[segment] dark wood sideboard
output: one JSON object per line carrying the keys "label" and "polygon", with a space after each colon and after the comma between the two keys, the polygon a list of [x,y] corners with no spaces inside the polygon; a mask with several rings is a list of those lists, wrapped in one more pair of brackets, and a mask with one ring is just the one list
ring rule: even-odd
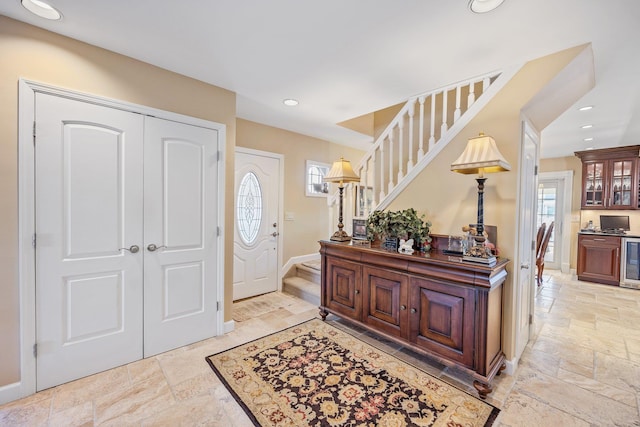
{"label": "dark wood sideboard", "polygon": [[492,267],[462,261],[461,257],[449,256],[437,251],[409,255],[386,251],[379,248],[369,248],[328,241],[320,241],[322,269],[320,316],[324,319],[332,313],[449,366],[457,366],[474,377],[474,386],[482,399],[492,391],[492,379],[505,368],[505,358],[502,348],[502,288],[507,275],[505,268],[509,260],[501,259]]}

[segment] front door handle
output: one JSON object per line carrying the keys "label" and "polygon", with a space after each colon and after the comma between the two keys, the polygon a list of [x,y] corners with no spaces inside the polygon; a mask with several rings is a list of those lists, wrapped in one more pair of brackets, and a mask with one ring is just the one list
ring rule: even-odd
{"label": "front door handle", "polygon": [[520,268],[523,269],[529,269],[530,267],[530,265],[528,264],[521,264]]}
{"label": "front door handle", "polygon": [[150,244],[147,246],[147,250],[151,252],[153,252],[159,249],[167,247],[163,245],[159,246],[158,246],[154,244]]}
{"label": "front door handle", "polygon": [[271,235],[271,236],[276,237],[280,234],[277,232],[273,232]]}

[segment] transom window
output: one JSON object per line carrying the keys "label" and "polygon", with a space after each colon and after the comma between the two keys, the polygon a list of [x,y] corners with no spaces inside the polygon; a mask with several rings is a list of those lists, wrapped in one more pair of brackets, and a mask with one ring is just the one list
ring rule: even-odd
{"label": "transom window", "polygon": [[238,192],[237,201],[237,225],[239,234],[243,242],[248,245],[253,244],[257,239],[262,220],[263,197],[261,187],[257,177],[253,172],[248,172],[241,180]]}

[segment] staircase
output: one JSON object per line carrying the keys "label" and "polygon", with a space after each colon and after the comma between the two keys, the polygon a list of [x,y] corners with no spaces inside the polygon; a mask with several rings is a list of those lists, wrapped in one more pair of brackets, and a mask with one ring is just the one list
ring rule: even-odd
{"label": "staircase", "polygon": [[[360,177],[360,182],[347,184],[344,189],[343,222],[348,233],[352,234],[352,220],[355,216],[353,206],[357,206],[358,217],[365,218],[373,211],[385,209],[409,184],[464,128],[513,77],[521,67],[514,67],[513,69],[494,72],[409,98],[400,108],[396,115],[359,162],[354,166],[354,170]],[[320,260],[298,264],[283,280],[283,291],[318,305],[320,304]],[[332,235],[338,216],[339,197],[337,191],[328,198],[330,220],[328,233]]]}
{"label": "staircase", "polygon": [[283,279],[283,292],[287,293],[302,299],[318,306],[320,305],[320,283],[321,275],[320,260],[315,260],[296,264],[292,270],[293,275]]}
{"label": "staircase", "polygon": [[[366,218],[372,211],[385,209],[402,191],[437,155],[505,85],[520,68],[516,67],[511,70],[494,72],[416,96],[412,97],[406,101],[394,118],[380,135],[358,164],[354,165],[354,170],[360,177],[360,182],[345,184],[344,195],[344,206],[360,206],[358,217]],[[337,222],[339,199],[337,190],[328,200],[331,233]],[[354,210],[347,208],[343,210],[343,221],[346,230],[350,235]]]}

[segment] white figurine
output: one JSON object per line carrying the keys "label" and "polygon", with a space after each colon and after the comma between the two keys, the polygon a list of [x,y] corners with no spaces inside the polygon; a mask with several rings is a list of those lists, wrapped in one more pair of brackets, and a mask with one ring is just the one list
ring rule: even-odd
{"label": "white figurine", "polygon": [[414,242],[412,238],[406,241],[404,239],[400,239],[400,244],[398,250],[399,253],[411,254],[414,252],[413,245]]}

